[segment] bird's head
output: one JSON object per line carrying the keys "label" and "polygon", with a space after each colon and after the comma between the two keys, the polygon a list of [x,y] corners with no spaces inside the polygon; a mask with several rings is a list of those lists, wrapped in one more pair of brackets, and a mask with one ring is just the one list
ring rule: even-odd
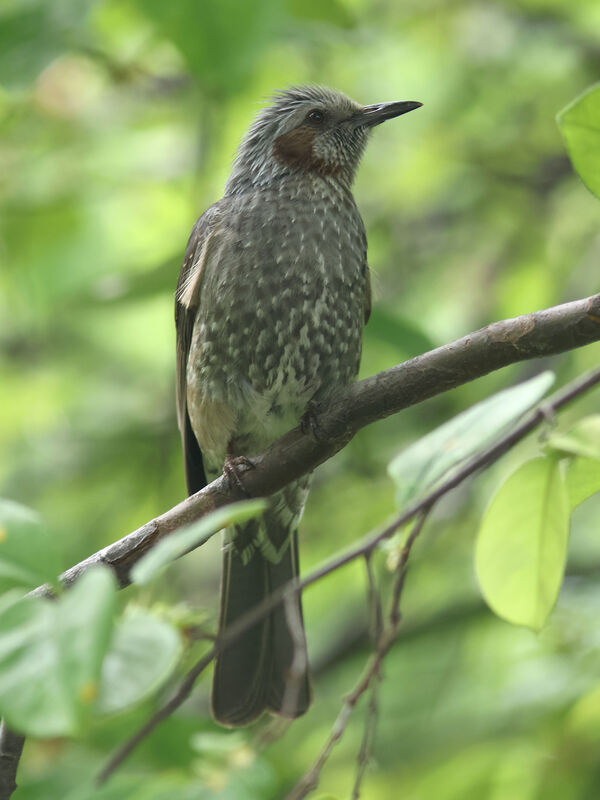
{"label": "bird's head", "polygon": [[264,185],[286,172],[310,172],[336,178],[347,185],[351,184],[371,130],[382,122],[420,107],[422,103],[411,101],[393,102],[362,106],[340,92],[317,86],[288,88],[274,96],[273,102],[259,113],[240,145],[232,173],[225,192],[237,191],[243,187]]}

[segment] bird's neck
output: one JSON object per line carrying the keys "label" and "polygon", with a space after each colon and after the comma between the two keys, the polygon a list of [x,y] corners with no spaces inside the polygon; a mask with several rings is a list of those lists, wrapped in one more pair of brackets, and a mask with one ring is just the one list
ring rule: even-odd
{"label": "bird's neck", "polygon": [[315,192],[322,193],[324,187],[336,194],[351,194],[352,178],[343,173],[331,174],[323,174],[317,171],[295,169],[277,164],[275,168],[254,171],[234,169],[227,182],[224,192],[225,196],[245,194],[250,192],[271,191],[284,192],[293,196],[313,196]]}

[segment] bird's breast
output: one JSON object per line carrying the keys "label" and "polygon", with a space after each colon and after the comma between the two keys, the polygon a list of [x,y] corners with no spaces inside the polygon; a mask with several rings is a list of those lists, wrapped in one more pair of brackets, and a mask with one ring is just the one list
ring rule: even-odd
{"label": "bird's breast", "polygon": [[354,205],[348,197],[313,193],[311,198],[281,193],[250,197],[232,206],[225,237],[203,276],[201,298],[188,364],[188,383],[207,395],[223,401],[237,411],[241,428],[261,424],[269,441],[295,425],[311,399],[353,379],[359,367],[366,284],[366,244],[362,222]]}

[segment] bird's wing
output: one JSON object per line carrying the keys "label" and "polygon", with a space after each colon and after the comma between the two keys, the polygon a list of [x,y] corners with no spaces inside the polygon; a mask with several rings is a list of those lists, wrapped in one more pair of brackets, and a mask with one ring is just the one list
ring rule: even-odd
{"label": "bird's wing", "polygon": [[176,386],[178,423],[182,439],[187,487],[190,494],[200,490],[207,484],[201,451],[192,428],[187,407],[187,364],[193,330],[199,306],[203,272],[214,235],[215,225],[218,214],[217,203],[204,213],[195,224],[189,239],[176,290],[175,319],[177,342],[177,382]]}

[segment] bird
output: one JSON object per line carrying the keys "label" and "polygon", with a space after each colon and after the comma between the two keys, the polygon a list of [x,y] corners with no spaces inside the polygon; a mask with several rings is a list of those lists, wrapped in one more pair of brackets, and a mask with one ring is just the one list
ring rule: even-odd
{"label": "bird", "polygon": [[[370,319],[371,295],[365,227],[352,194],[352,182],[373,127],[422,106],[418,101],[402,101],[362,105],[341,92],[320,85],[294,86],[275,93],[257,115],[241,141],[221,199],[205,211],[192,228],[176,289],[175,316],[177,340],[177,415],[182,441],[188,494],[194,494],[224,471],[239,480],[239,459],[251,459],[304,419],[337,390],[355,379],[359,369],[363,325]],[[266,712],[293,719],[307,712],[312,692],[300,596],[289,607],[279,604],[268,616],[218,650],[212,683],[211,712],[217,722],[228,727],[248,724]],[[304,475],[270,497],[262,515],[225,531],[217,643],[236,620],[299,574],[298,529],[312,477]]]}

